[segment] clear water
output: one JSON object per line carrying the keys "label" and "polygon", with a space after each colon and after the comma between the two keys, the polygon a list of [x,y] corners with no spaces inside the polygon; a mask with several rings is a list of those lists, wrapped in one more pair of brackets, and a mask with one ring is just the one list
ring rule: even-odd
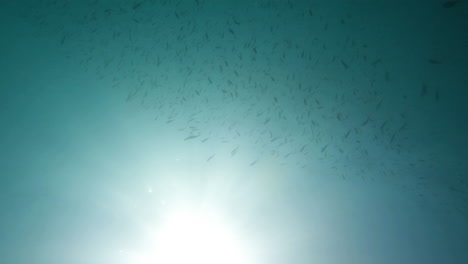
{"label": "clear water", "polygon": [[467,119],[468,3],[464,1],[368,1],[218,0],[64,1],[2,1],[0,30],[0,263],[101,263],[137,263],[133,257],[151,249],[151,230],[157,229],[168,210],[181,204],[201,208],[218,208],[252,245],[260,263],[468,263],[468,206]]}

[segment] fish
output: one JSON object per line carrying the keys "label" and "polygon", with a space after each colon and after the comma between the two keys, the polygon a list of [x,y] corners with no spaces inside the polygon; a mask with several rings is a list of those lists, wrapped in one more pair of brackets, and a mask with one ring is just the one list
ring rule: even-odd
{"label": "fish", "polygon": [[132,7],[133,10],[135,10],[139,8],[143,3],[143,1],[142,1],[135,3]]}
{"label": "fish", "polygon": [[207,162],[208,162],[216,155],[214,154],[210,156],[206,161]]}
{"label": "fish", "polygon": [[305,145],[301,148],[299,152],[303,152],[303,151],[307,145],[308,144]]}
{"label": "fish", "polygon": [[236,147],[235,149],[231,151],[231,157],[235,155],[237,152],[239,147]]}
{"label": "fish", "polygon": [[442,62],[436,59],[430,59],[427,61],[431,64],[433,64],[437,65],[442,64]]}
{"label": "fish", "polygon": [[427,94],[427,86],[424,82],[421,87],[420,96],[423,97]]}
{"label": "fish", "polygon": [[199,137],[201,135],[192,135],[187,137],[183,140],[185,141]]}
{"label": "fish", "polygon": [[382,60],[380,58],[376,59],[376,60],[372,62],[372,65],[375,67],[378,63],[382,63]]}
{"label": "fish", "polygon": [[342,60],[341,59],[341,63],[345,69],[348,69],[349,67],[347,63]]}
{"label": "fish", "polygon": [[370,120],[370,117],[368,117],[361,125],[361,126],[365,126]]}
{"label": "fish", "polygon": [[381,134],[385,133],[384,132],[384,129],[387,123],[387,121],[386,121],[380,126]]}
{"label": "fish", "polygon": [[376,108],[376,110],[379,110],[383,102],[383,99],[381,99],[377,105]]}
{"label": "fish", "polygon": [[346,134],[345,134],[344,138],[347,138],[349,135],[351,131],[351,130],[350,128]]}
{"label": "fish", "polygon": [[451,0],[444,2],[442,6],[444,8],[451,8],[453,7],[461,1],[459,0]]}
{"label": "fish", "polygon": [[321,152],[323,152],[327,149],[328,145],[329,144],[325,145],[322,149]]}
{"label": "fish", "polygon": [[272,138],[270,142],[274,142],[275,141],[279,138],[281,137],[278,136],[274,138]]}

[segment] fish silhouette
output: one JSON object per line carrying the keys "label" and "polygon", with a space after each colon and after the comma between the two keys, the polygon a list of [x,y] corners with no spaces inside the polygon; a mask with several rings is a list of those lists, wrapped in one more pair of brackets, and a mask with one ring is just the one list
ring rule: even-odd
{"label": "fish silhouette", "polygon": [[461,0],[448,0],[450,1],[446,1],[442,6],[445,8],[451,8],[455,6],[457,4],[461,2]]}

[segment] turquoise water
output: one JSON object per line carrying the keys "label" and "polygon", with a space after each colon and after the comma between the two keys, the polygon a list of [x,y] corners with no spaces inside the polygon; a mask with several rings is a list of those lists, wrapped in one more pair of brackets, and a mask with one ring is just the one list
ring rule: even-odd
{"label": "turquoise water", "polygon": [[468,29],[466,1],[344,1],[268,1],[164,0],[118,1],[58,1],[41,0],[1,3],[0,86],[0,263],[133,263],[145,263],[138,257],[154,250],[153,235],[170,211],[181,206],[214,211],[224,216],[250,246],[258,263],[468,263],[468,155],[467,94]]}

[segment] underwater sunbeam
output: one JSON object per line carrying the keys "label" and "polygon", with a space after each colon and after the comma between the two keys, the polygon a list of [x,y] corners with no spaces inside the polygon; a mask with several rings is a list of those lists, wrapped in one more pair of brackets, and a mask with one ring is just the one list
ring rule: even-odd
{"label": "underwater sunbeam", "polygon": [[214,214],[210,212],[197,211],[184,209],[172,212],[165,222],[157,232],[154,237],[154,244],[150,253],[141,259],[141,264],[148,264],[152,263],[165,264],[216,264],[220,263],[231,264],[249,264],[253,263],[247,247],[240,235],[235,232],[229,225]]}

